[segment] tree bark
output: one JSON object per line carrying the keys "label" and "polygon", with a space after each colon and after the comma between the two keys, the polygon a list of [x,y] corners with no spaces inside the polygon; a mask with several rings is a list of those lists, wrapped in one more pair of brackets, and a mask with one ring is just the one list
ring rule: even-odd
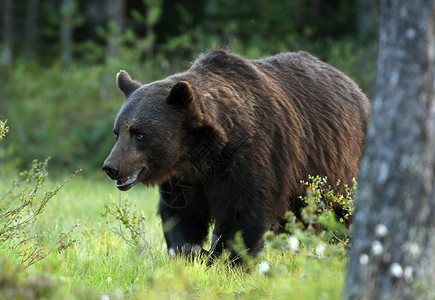
{"label": "tree bark", "polygon": [[363,44],[367,42],[372,40],[371,37],[373,37],[377,27],[378,15],[378,9],[377,1],[371,0],[358,0],[357,5],[358,10],[357,19],[357,33],[359,43]]}
{"label": "tree bark", "polygon": [[111,0],[107,2],[107,7],[106,5],[107,12],[109,19],[114,21],[113,26],[115,27],[111,28],[109,26],[109,34],[107,43],[107,53],[106,51],[108,57],[118,57],[119,55],[120,38],[121,38],[124,30],[125,24],[125,0]]}
{"label": "tree bark", "polygon": [[34,59],[36,55],[37,28],[38,2],[38,0],[28,0],[26,10],[26,55],[28,59]]}
{"label": "tree bark", "polygon": [[362,160],[354,223],[353,239],[344,294],[345,299],[435,299],[435,291],[431,286],[435,280],[435,154],[434,54],[434,11],[435,5],[433,0],[381,0],[379,35],[379,47],[372,122],[369,127],[365,154]]}
{"label": "tree bark", "polygon": [[13,0],[4,0],[3,3],[3,49],[1,49],[1,61],[4,65],[9,66],[12,64],[13,56],[13,15],[14,17],[13,10]]}
{"label": "tree bark", "polygon": [[73,48],[72,50],[73,42],[73,26],[74,4],[74,0],[62,0],[61,5],[61,15],[62,15],[60,36],[61,42],[61,58],[64,64],[69,64],[73,62]]}
{"label": "tree bark", "polygon": [[162,8],[162,1],[158,0],[145,0],[144,2],[146,9],[145,27],[146,31],[146,39],[148,43],[146,51],[146,61],[152,61],[154,53],[155,35],[154,28],[157,23],[160,19]]}

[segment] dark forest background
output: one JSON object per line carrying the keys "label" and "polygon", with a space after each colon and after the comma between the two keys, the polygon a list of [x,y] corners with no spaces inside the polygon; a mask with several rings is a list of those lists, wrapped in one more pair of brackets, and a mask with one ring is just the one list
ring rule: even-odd
{"label": "dark forest background", "polygon": [[280,52],[306,50],[343,71],[356,81],[369,97],[375,69],[376,43],[377,1],[363,0],[294,0],[290,1],[270,0],[237,1],[229,0],[112,0],[108,1],[62,0],[2,0],[0,12],[0,120],[7,119],[10,131],[0,146],[0,169],[23,168],[34,158],[52,157],[51,165],[58,169],[77,169],[98,170],[109,151],[113,142],[111,131],[114,118],[124,99],[121,93],[116,90],[115,75],[121,69],[127,70],[133,78],[145,83],[185,70],[198,55],[214,47],[228,49],[249,58],[259,58]]}

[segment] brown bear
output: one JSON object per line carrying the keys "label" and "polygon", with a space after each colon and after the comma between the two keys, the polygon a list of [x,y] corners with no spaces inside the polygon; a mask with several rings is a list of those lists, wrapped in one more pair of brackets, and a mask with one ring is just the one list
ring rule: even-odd
{"label": "brown bear", "polygon": [[[304,203],[299,197],[305,193],[301,180],[307,180],[308,175],[327,176],[329,181],[349,184],[358,173],[358,167],[363,149],[370,108],[369,101],[354,82],[341,72],[305,52],[287,53],[257,60],[249,60],[224,50],[214,50],[197,58],[189,70],[152,83],[143,85],[133,80],[124,70],[117,74],[117,85],[127,98],[115,121],[113,132],[117,141],[102,167],[121,190],[128,190],[139,182],[159,186],[160,195],[159,210],[162,220],[169,254],[201,252],[212,221],[214,225],[212,253],[219,255],[225,247],[231,251],[231,241],[237,232],[241,233],[249,253],[256,255],[264,246],[264,233],[283,220],[285,213],[291,209],[297,216]],[[341,214],[341,207],[335,207],[336,213]]]}

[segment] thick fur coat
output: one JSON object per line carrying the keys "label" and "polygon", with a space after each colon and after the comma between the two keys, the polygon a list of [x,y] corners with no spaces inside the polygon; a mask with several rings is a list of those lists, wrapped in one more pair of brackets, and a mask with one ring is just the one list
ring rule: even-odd
{"label": "thick fur coat", "polygon": [[[265,232],[283,220],[286,211],[291,210],[298,216],[303,203],[298,197],[305,194],[305,187],[299,182],[311,175],[327,176],[330,183],[342,180],[337,192],[343,192],[343,186],[358,175],[358,167],[363,150],[370,109],[369,101],[354,82],[341,72],[305,52],[287,53],[259,60],[249,60],[223,50],[215,50],[198,58],[186,72],[173,75],[163,80],[144,85],[132,80],[124,70],[118,74],[117,82],[127,99],[116,118],[114,130],[117,141],[103,167],[109,176],[117,181],[118,188],[125,190],[140,182],[159,185],[160,193],[159,212],[162,218],[165,236],[170,254],[200,252],[211,223],[215,223],[213,235],[213,252],[218,256],[240,230],[249,253],[256,254],[263,248]],[[343,212],[337,204],[334,209],[339,217]]]}

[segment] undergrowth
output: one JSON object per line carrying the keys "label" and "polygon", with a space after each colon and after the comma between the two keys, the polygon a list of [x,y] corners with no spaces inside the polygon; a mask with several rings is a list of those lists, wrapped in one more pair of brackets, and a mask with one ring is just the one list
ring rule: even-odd
{"label": "undergrowth", "polygon": [[75,174],[60,184],[46,188],[45,183],[47,175],[46,171],[49,159],[47,159],[42,162],[34,160],[30,169],[20,173],[18,179],[13,181],[10,188],[6,192],[0,199],[0,242],[2,248],[6,247],[10,251],[19,255],[21,259],[20,264],[25,267],[27,267],[45,258],[51,251],[55,250],[59,252],[69,249],[79,242],[72,237],[72,233],[78,224],[74,225],[69,231],[60,233],[57,242],[50,246],[44,245],[41,234],[34,231],[34,225],[47,206],[49,202],[63,187],[68,182],[73,178]]}
{"label": "undergrowth", "polygon": [[[119,197],[107,197],[107,191],[111,189],[109,183],[78,177],[63,188],[61,195],[54,196],[57,200],[49,203],[39,216],[45,236],[52,236],[51,240],[42,238],[41,242],[52,247],[59,234],[58,229],[78,218],[82,225],[74,230],[72,239],[81,241],[70,248],[59,252],[56,247],[43,259],[26,268],[20,264],[20,257],[11,253],[9,247],[0,249],[5,261],[2,266],[0,281],[8,283],[4,286],[14,287],[7,292],[19,295],[35,288],[34,295],[47,298],[64,297],[74,299],[86,299],[98,297],[110,297],[104,299],[120,299],[126,297],[133,299],[188,299],[239,298],[290,299],[338,299],[344,280],[344,265],[346,261],[346,247],[334,238],[326,227],[320,233],[314,229],[315,220],[309,228],[288,213],[288,229],[294,228],[293,235],[266,233],[266,250],[256,258],[248,258],[249,267],[243,269],[230,266],[224,255],[210,266],[200,259],[186,260],[181,257],[169,258],[164,242],[161,222],[156,214],[157,202],[157,191],[138,188],[127,193],[119,193]],[[312,220],[323,217],[313,212]],[[44,286],[39,281],[48,281]],[[342,226],[341,222],[333,220]]]}
{"label": "undergrowth", "polygon": [[[346,258],[347,250],[350,246],[350,229],[348,225],[353,214],[354,206],[353,200],[358,183],[354,179],[352,187],[345,185],[345,195],[334,192],[334,188],[328,185],[327,178],[316,176],[309,176],[308,181],[300,183],[306,186],[307,194],[300,197],[306,204],[301,213],[302,220],[297,219],[293,212],[287,212],[286,217],[285,233],[277,235],[272,232],[266,233],[267,249],[282,252],[290,252],[297,256],[325,261],[334,257],[341,259]],[[105,205],[103,214],[107,225],[111,231],[121,236],[128,245],[142,249],[147,245],[145,219],[143,212],[139,212],[136,207],[130,200],[126,199],[122,202],[117,202],[112,198],[112,205]],[[243,241],[242,235],[238,233],[231,246],[245,262],[242,269],[249,272],[258,268],[265,275],[272,275],[285,267],[278,265],[272,267],[268,261],[264,261],[264,254],[257,257],[249,256]],[[337,218],[333,210],[334,203],[340,205],[345,212],[343,218]],[[230,267],[234,266],[226,259],[228,255],[224,253],[219,262]],[[336,186],[340,185],[339,181]],[[107,217],[111,216],[111,220]]]}

